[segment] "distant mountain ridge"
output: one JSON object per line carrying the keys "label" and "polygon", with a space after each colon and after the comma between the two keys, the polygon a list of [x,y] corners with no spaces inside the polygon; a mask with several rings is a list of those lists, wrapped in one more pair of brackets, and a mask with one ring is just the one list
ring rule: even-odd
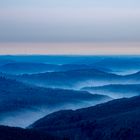
{"label": "distant mountain ridge", "polygon": [[140,69],[140,56],[138,55],[114,55],[106,56],[102,55],[98,56],[90,56],[68,55],[60,55],[62,56],[55,55],[51,56],[47,55],[10,55],[2,55],[4,56],[0,56],[0,60],[8,60],[5,64],[9,62],[9,63],[13,62],[18,63],[42,63],[58,65],[72,64],[73,65],[88,65],[93,67],[91,68],[97,68],[97,69],[101,67],[101,68],[108,69],[108,70],[111,69],[114,73],[118,72],[121,73],[121,72],[125,73],[125,71],[139,71]]}
{"label": "distant mountain ridge", "polygon": [[12,63],[8,63],[1,66],[0,67],[0,72],[6,73],[9,74],[31,74],[38,73],[49,72],[66,71],[72,70],[85,69],[91,69],[96,68],[100,70],[108,72],[112,70],[104,68],[97,66],[99,67],[96,67],[84,64],[64,64],[60,65],[54,64],[38,63],[24,62],[14,62]]}
{"label": "distant mountain ridge", "polygon": [[33,74],[31,73],[36,73],[48,71],[53,71],[53,70],[58,68],[58,66],[56,65],[51,64],[37,63],[29,63],[21,62],[23,63],[19,62],[14,62],[16,63],[8,63],[0,67],[0,72],[6,73],[9,74],[20,74],[29,73]]}

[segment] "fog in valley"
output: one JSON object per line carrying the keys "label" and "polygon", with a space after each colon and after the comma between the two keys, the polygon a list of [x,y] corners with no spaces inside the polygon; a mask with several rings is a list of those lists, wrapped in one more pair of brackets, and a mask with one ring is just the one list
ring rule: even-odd
{"label": "fog in valley", "polygon": [[[28,62],[26,57],[22,57],[18,56],[12,57],[4,56],[0,58],[0,69],[1,83],[0,92],[1,96],[0,103],[0,125],[13,126],[25,128],[27,127],[39,119],[47,115],[56,111],[70,109],[74,110],[87,107],[94,106],[101,103],[107,102],[114,99],[123,98],[128,98],[140,95],[140,82],[139,65],[140,57],[136,57],[137,62],[134,57],[129,64],[128,57],[116,58],[101,56],[105,59],[100,59],[100,57],[87,57],[81,56],[65,58],[65,56],[61,56],[61,59],[55,56],[54,57],[45,57],[35,56]],[[135,68],[132,64],[133,61],[139,63]],[[14,80],[15,84],[11,85],[9,79]],[[118,63],[123,60],[124,64]],[[49,65],[46,61],[49,58]],[[54,63],[58,58],[59,62]],[[14,107],[12,108],[10,107],[10,103]],[[126,68],[125,66],[126,62],[128,62]]]}

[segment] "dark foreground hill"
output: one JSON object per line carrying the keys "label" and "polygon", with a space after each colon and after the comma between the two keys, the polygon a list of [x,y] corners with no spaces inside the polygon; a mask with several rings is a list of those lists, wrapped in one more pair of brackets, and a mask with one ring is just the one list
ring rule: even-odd
{"label": "dark foreground hill", "polygon": [[136,96],[138,97],[129,98],[125,98],[111,101],[107,103],[101,104],[96,106],[83,109],[81,109],[74,111],[70,110],[64,111],[60,111],[49,115],[34,123],[30,128],[32,128],[36,130],[41,130],[45,132],[48,132],[52,134],[67,137],[71,140],[124,140],[139,140],[140,138],[140,96]]}
{"label": "dark foreground hill", "polygon": [[37,131],[31,130],[29,130],[18,128],[4,126],[0,126],[0,140],[63,140],[65,139],[61,139],[57,137],[52,136],[49,134]]}

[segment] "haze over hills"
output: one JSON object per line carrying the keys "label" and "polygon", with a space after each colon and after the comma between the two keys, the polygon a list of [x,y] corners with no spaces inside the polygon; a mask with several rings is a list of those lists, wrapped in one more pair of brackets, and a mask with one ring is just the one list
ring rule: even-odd
{"label": "haze over hills", "polygon": [[140,70],[140,61],[139,56],[133,56],[131,57],[127,56],[129,57],[125,56],[127,57],[123,56],[119,56],[115,57],[115,56],[113,57],[106,57],[103,59],[99,61],[94,64],[96,66],[101,66],[105,68],[112,69],[113,72],[114,70],[114,73],[123,74],[129,74],[129,71],[132,75],[132,73]]}
{"label": "haze over hills", "polygon": [[0,140],[140,140],[140,0],[0,0]]}
{"label": "haze over hills", "polygon": [[17,74],[32,73],[30,74],[34,73],[45,72],[49,71],[53,71],[59,67],[56,65],[51,64],[37,63],[28,63],[22,62],[22,63],[20,62],[16,63],[18,62],[14,63],[16,62],[12,63],[8,63],[4,65],[3,64],[0,68],[0,72],[6,73],[9,74]]}
{"label": "haze over hills", "polygon": [[135,97],[131,98],[126,98],[114,100],[106,103],[91,107],[82,109],[74,110],[76,111],[70,110],[66,110],[57,112],[50,114],[34,123],[27,128],[29,129],[13,128],[2,126],[0,126],[0,136],[1,140],[7,140],[9,137],[13,139],[11,140],[16,140],[18,135],[18,139],[37,140],[72,140],[76,139],[81,140],[86,140],[84,139],[93,140],[94,137],[94,139],[103,140],[139,140],[140,134],[140,119],[139,121],[140,115],[140,96]]}
{"label": "haze over hills", "polygon": [[56,112],[49,115],[39,120],[29,127],[37,130],[41,130],[45,132],[50,132],[48,133],[56,135],[58,134],[63,137],[67,136],[70,140],[79,139],[79,140],[83,140],[87,139],[90,140],[94,139],[103,140],[121,140],[119,139],[126,140],[138,140],[140,136],[140,124],[140,96],[136,96],[138,97],[120,99],[111,101],[110,102],[91,107],[74,111],[70,110]]}
{"label": "haze over hills", "polygon": [[[70,108],[71,109],[75,109],[81,107],[86,107],[95,104],[111,100],[111,98],[107,96],[101,95],[93,95],[87,92],[70,90],[56,89],[50,89],[31,86],[18,82],[14,80],[7,79],[0,77],[0,97],[1,95],[0,104],[0,116],[1,114],[0,120],[0,124],[8,124],[15,125],[23,127],[28,125],[37,119],[51,112],[62,109],[66,109]],[[22,117],[22,113],[25,117],[27,113],[28,118],[27,123],[22,124],[22,122],[18,124],[17,120],[21,117],[20,122],[23,118]],[[31,117],[29,120],[29,116],[32,116],[33,114],[37,116]],[[9,119],[11,116],[11,120],[8,121],[8,117]]]}
{"label": "haze over hills", "polygon": [[[8,63],[1,66],[0,67],[0,72],[8,74],[16,74],[14,75],[21,74],[31,74],[38,73],[49,72],[66,71],[72,70],[85,69],[91,69],[96,67],[88,65],[82,64],[61,64],[63,65],[53,64],[39,63],[31,62],[33,63],[29,62],[14,62],[12,63]],[[98,70],[107,71],[107,72],[111,71],[111,70],[100,67],[98,67]]]}
{"label": "haze over hills", "polygon": [[90,91],[88,92],[95,94],[93,93],[107,95],[114,98],[120,98],[127,97],[131,97],[135,96],[140,95],[140,84],[112,84],[108,85],[101,86],[91,87],[85,87],[80,90],[88,91]]}
{"label": "haze over hills", "polygon": [[[139,64],[140,58],[136,56],[64,56],[0,56],[0,125],[16,126],[24,128],[30,125],[29,129],[13,128],[0,126],[0,139],[5,138],[7,140],[6,132],[13,140],[19,134],[24,139],[28,135],[27,139],[49,140],[48,138],[59,140],[74,140],[72,139],[81,140],[86,140],[84,139],[92,140],[92,138],[99,140],[138,140],[140,127],[136,125],[139,124],[139,103],[139,96],[135,98],[114,100],[114,98],[131,97],[138,95],[140,95],[140,73]],[[111,100],[114,101],[107,102]]]}
{"label": "haze over hills", "polygon": [[134,80],[139,81],[140,79],[140,71],[137,72],[133,74],[127,75],[125,76],[127,77],[125,78]]}
{"label": "haze over hills", "polygon": [[[114,82],[115,83],[119,82],[120,78],[122,78],[122,76],[117,75],[104,72],[99,70],[93,69],[80,69],[78,70],[63,71],[59,72],[50,72],[35,74],[26,74],[18,76],[12,77],[10,78],[14,78],[20,81],[25,82],[32,84],[39,85],[37,86],[49,87],[66,88],[80,88],[89,84],[90,81],[93,85],[103,84],[103,85],[106,83],[110,83]],[[83,82],[83,86],[82,84]]]}
{"label": "haze over hills", "polygon": [[[0,59],[3,60],[9,60],[16,63],[40,63],[61,65],[66,64],[70,64],[87,65],[92,66],[95,68],[101,67],[102,68],[110,70],[114,73],[121,74],[131,74],[140,70],[140,57],[137,55],[128,55],[118,56],[120,55],[112,56],[114,55],[106,56],[101,55],[99,56],[80,56],[72,55],[74,56],[62,55],[58,55],[60,56],[55,55],[51,56],[43,55],[19,55],[15,56],[5,55],[1,56],[0,55]],[[9,61],[6,62],[9,63]]]}
{"label": "haze over hills", "polygon": [[[80,89],[87,86],[101,86],[111,84],[140,84],[139,72],[134,74],[128,75],[123,76],[110,73],[95,69],[78,69],[76,70],[61,71],[55,72],[49,72],[33,74],[26,74],[14,76],[6,75],[10,78],[30,84],[32,84],[43,87],[60,88],[76,89]],[[3,74],[1,73],[1,75],[5,75]]]}

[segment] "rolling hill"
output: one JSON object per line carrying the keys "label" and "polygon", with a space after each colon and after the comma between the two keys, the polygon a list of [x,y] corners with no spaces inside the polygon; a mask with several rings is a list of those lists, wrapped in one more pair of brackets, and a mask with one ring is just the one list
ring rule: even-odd
{"label": "rolling hill", "polygon": [[128,98],[119,99],[91,107],[82,109],[79,109],[75,111],[71,110],[61,111],[53,113],[39,120],[30,126],[29,128],[46,132],[56,135],[69,138],[71,140],[86,140],[84,139],[93,140],[93,139],[100,140],[138,140],[140,136],[140,96],[136,96],[138,97]]}
{"label": "rolling hill", "polygon": [[88,91],[94,94],[96,93],[97,94],[101,94],[110,96],[114,98],[130,97],[131,97],[135,96],[140,95],[140,84],[125,84],[127,85],[123,84],[125,85],[114,84],[114,86],[112,83],[111,85],[107,85],[94,87],[85,87],[80,90]]}
{"label": "rolling hill", "polygon": [[79,69],[75,70],[61,71],[53,72],[49,72],[33,74],[12,75],[6,75],[1,73],[1,75],[4,75],[12,79],[15,79],[19,81],[43,87],[58,88],[79,89],[89,86],[93,87],[98,86],[102,86],[111,84],[124,85],[136,85],[140,84],[140,74],[139,72],[132,74],[123,76],[110,73],[95,69]]}
{"label": "rolling hill", "polygon": [[48,87],[66,88],[80,88],[85,86],[88,85],[89,82],[93,85],[99,84],[104,85],[104,83],[110,83],[114,82],[115,83],[120,81],[121,79],[122,81],[122,76],[117,75],[113,74],[112,74],[98,70],[94,69],[82,69],[80,70],[63,71],[59,72],[50,72],[35,74],[25,74],[18,76],[12,76],[9,78],[14,78],[20,81],[25,82],[30,84],[34,84],[39,86]]}
{"label": "rolling hill", "polygon": [[22,74],[26,73],[24,74],[29,73],[27,74],[37,73],[50,71],[54,71],[55,69],[57,70],[59,66],[57,65],[50,64],[38,63],[33,63],[29,62],[31,63],[27,62],[29,63],[25,62],[16,62],[14,63],[8,63],[0,67],[0,72],[8,74]]}
{"label": "rolling hill", "polygon": [[16,62],[10,63],[6,62],[8,63],[2,65],[1,67],[0,65],[0,72],[8,74],[16,75],[19,74],[33,74],[46,72],[50,72],[65,71],[73,70],[84,69],[89,69],[96,68],[100,70],[108,72],[111,71],[111,70],[100,67],[96,67],[84,64],[60,64],[62,65],[54,64],[39,63],[27,62]]}
{"label": "rolling hill", "polygon": [[[87,92],[70,90],[56,89],[50,89],[37,87],[28,85],[12,80],[1,77],[0,78],[0,124],[8,124],[12,123],[12,125],[18,125],[17,121],[19,117],[20,118],[19,123],[22,122],[22,118],[21,114],[23,114],[27,120],[27,124],[24,121],[23,123],[25,126],[32,122],[49,113],[58,110],[63,109],[67,109],[71,108],[75,109],[77,108],[90,106],[91,104],[93,105],[113,99],[109,97],[102,95],[93,95]],[[29,119],[29,115],[31,117],[33,113],[35,115]],[[12,120],[8,118],[13,115]],[[28,114],[27,116],[24,114]]]}

